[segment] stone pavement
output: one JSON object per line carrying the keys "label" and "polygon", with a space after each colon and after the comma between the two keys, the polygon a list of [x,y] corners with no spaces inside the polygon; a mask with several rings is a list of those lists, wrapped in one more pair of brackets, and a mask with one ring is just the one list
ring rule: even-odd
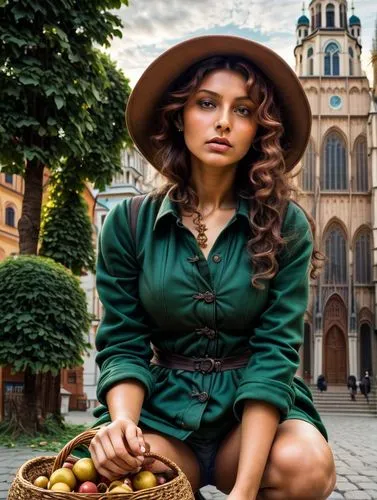
{"label": "stone pavement", "polygon": [[[362,500],[377,499],[377,418],[338,417],[325,416],[323,420],[328,430],[336,462],[338,479],[336,489],[329,499],[334,500],[349,499]],[[0,500],[6,500],[8,489],[16,471],[20,465],[30,458],[46,454],[39,451],[25,448],[21,449],[14,449],[0,448]],[[90,423],[92,419],[89,413],[77,412],[71,412],[67,420],[76,423]],[[207,500],[224,500],[225,496],[210,486],[201,490]]]}

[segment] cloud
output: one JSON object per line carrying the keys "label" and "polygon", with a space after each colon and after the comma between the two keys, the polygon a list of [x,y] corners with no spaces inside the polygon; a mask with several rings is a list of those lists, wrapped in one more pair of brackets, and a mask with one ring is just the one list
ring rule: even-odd
{"label": "cloud", "polygon": [[[122,39],[114,39],[110,51],[112,57],[124,71],[133,86],[149,63],[170,46],[193,35],[220,33],[243,35],[264,43],[277,52],[294,68],[295,31],[297,18],[301,15],[302,2],[293,0],[192,0],[185,2],[178,0],[129,0],[129,7],[124,6],[116,12],[122,19],[124,26]],[[363,51],[362,60],[364,68],[371,78],[371,65],[368,65],[374,32],[374,24],[377,14],[374,0],[360,0],[355,2],[355,13],[361,18],[363,30]]]}

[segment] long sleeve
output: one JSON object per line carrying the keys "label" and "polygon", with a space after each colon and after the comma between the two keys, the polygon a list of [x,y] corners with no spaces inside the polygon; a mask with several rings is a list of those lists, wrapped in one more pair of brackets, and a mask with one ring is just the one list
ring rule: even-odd
{"label": "long sleeve", "polygon": [[310,226],[303,211],[291,201],[282,228],[282,236],[292,235],[292,229],[295,234],[281,253],[279,271],[270,283],[268,302],[267,307],[260,316],[250,338],[250,345],[252,352],[250,361],[244,372],[243,377],[237,390],[233,408],[237,419],[241,420],[243,405],[244,400],[250,399],[268,402],[278,408],[282,417],[286,416],[294,403],[295,393],[292,387],[293,379],[299,364],[299,356],[298,351],[303,339],[304,321],[304,314],[307,307],[309,295],[309,266],[313,249],[313,240]]}
{"label": "long sleeve", "polygon": [[104,308],[104,314],[96,335],[96,345],[98,352],[96,359],[100,369],[100,375],[97,388],[97,396],[99,401],[106,405],[106,393],[113,385],[126,379],[136,379],[143,383],[146,389],[146,397],[149,397],[153,389],[153,379],[149,369],[149,363],[152,353],[150,346],[150,332],[145,312],[140,302],[138,294],[138,282],[139,270],[127,216],[127,204],[129,200],[126,200],[111,210],[106,219],[100,235],[99,242],[96,283],[99,296]]}

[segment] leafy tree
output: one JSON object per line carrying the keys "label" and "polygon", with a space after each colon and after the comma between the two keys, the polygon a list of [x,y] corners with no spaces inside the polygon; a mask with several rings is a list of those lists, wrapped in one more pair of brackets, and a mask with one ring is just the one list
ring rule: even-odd
{"label": "leafy tree", "polygon": [[[8,0],[0,2],[0,163],[5,171],[23,176],[25,181],[25,190],[21,217],[18,224],[21,254],[37,254],[40,225],[44,167],[48,167],[51,172],[60,172],[61,178],[71,179],[73,191],[86,180],[93,182],[97,188],[101,188],[110,181],[116,171],[120,170],[120,150],[124,142],[129,142],[124,122],[124,109],[130,91],[128,81],[107,57],[93,46],[109,46],[113,37],[121,36],[121,20],[109,9],[116,9],[128,4],[127,0]],[[44,376],[40,378],[41,387],[34,391],[34,395],[48,392],[48,377]],[[55,383],[55,393],[59,389]]]}
{"label": "leafy tree", "polygon": [[58,174],[54,174],[51,178],[49,188],[49,198],[42,211],[42,221],[40,237],[41,245],[39,255],[49,257],[69,268],[74,274],[79,275],[85,270],[95,271],[95,256],[93,242],[93,233],[91,221],[88,212],[88,207],[79,190],[74,190],[62,181]]}
{"label": "leafy tree", "polygon": [[18,256],[8,258],[0,263],[0,342],[0,365],[10,365],[15,372],[24,372],[24,402],[26,407],[19,412],[18,416],[24,429],[37,430],[38,424],[45,415],[40,393],[36,389],[37,378],[38,374],[50,372],[56,376],[62,368],[69,368],[83,363],[82,355],[89,346],[86,340],[91,318],[87,310],[86,298],[78,279],[62,265],[48,258],[33,256]]}
{"label": "leafy tree", "polygon": [[[6,172],[22,175],[25,180],[25,192],[21,217],[18,226],[20,237],[20,253],[36,254],[39,234],[42,196],[43,169],[46,165],[51,169],[76,170],[80,178],[94,182],[96,187],[100,188],[109,183],[114,173],[120,169],[119,151],[122,143],[128,139],[124,123],[124,109],[129,91],[128,82],[105,55],[94,49],[92,45],[108,46],[114,36],[121,36],[121,20],[108,9],[117,9],[123,4],[127,5],[128,0],[8,0],[0,9],[0,162]],[[103,138],[93,150],[94,137]],[[99,150],[106,138],[106,148]],[[112,115],[111,121],[103,118]]]}

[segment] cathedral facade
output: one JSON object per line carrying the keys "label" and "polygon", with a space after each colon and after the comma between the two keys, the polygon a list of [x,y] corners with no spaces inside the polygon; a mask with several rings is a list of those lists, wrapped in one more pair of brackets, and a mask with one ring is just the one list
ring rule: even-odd
{"label": "cathedral facade", "polygon": [[319,374],[324,374],[330,384],[345,384],[348,376],[353,374],[359,379],[367,369],[374,377],[377,373],[376,297],[377,261],[374,254],[376,246],[377,208],[374,192],[377,186],[377,172],[376,95],[361,67],[361,21],[354,13],[349,17],[347,0],[312,0],[309,5],[309,17],[302,15],[297,22],[297,44],[295,48],[296,70],[309,100],[313,116],[312,135],[301,165],[302,169],[295,179],[301,191],[298,201],[314,217],[316,224],[316,245],[326,257],[322,272],[316,280],[311,280],[309,304],[305,319],[304,342],[301,352],[301,374],[308,382],[315,383]]}

